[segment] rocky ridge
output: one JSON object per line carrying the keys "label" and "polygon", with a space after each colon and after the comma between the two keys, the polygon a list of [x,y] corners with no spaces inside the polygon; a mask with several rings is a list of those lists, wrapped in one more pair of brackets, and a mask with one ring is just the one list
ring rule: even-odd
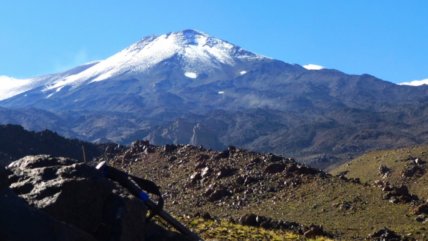
{"label": "rocky ridge", "polygon": [[49,154],[55,156],[64,156],[83,161],[84,152],[88,161],[100,155],[103,150],[101,147],[91,143],[85,142],[75,139],[68,139],[61,136],[54,132],[47,130],[36,132],[26,130],[22,127],[17,125],[0,125],[0,166],[6,166],[11,162],[28,155]]}

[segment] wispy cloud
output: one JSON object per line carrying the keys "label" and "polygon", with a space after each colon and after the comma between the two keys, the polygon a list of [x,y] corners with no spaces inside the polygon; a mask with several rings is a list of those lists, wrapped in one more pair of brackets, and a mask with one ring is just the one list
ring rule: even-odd
{"label": "wispy cloud", "polygon": [[421,80],[417,80],[406,82],[399,83],[399,85],[404,85],[415,86],[428,85],[428,79],[423,79]]}
{"label": "wispy cloud", "polygon": [[304,68],[308,70],[319,70],[324,69],[324,67],[320,65],[312,64],[307,64],[302,66],[304,67]]}
{"label": "wispy cloud", "polygon": [[53,68],[54,72],[59,72],[64,71],[83,64],[94,61],[94,59],[90,57],[86,49],[82,48],[81,49],[65,58],[66,59],[58,60],[56,61]]}

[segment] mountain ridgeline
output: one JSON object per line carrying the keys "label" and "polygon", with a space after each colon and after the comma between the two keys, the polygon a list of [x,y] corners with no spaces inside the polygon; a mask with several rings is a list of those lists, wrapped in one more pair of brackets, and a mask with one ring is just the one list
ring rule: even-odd
{"label": "mountain ridgeline", "polygon": [[68,157],[83,161],[85,160],[89,161],[96,157],[100,156],[104,150],[102,145],[96,145],[74,139],[67,139],[52,131],[46,130],[40,132],[26,131],[23,127],[15,125],[0,125],[0,168],[9,164],[10,162],[28,155],[45,154]]}
{"label": "mountain ridgeline", "polygon": [[400,86],[369,75],[349,75],[333,69],[308,70],[297,64],[293,65],[252,53],[230,43],[193,30],[186,30],[158,36],[148,37],[105,60],[78,67],[67,72],[34,78],[34,84],[23,92],[0,101],[0,123],[16,123],[33,130],[49,128],[67,136],[92,141],[109,140],[121,143],[129,143],[137,139],[146,139],[155,144],[164,144],[168,143],[202,145],[209,148],[220,149],[233,145],[253,150],[293,156],[312,165],[323,168],[345,161],[368,150],[399,147],[424,143],[428,140],[428,94],[428,87]]}

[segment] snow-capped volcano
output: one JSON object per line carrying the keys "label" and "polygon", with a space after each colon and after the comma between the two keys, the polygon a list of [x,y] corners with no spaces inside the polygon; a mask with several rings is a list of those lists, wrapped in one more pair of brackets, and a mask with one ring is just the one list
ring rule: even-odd
{"label": "snow-capped volcano", "polygon": [[187,30],[145,38],[107,59],[83,65],[62,73],[22,80],[0,77],[0,94],[9,97],[0,101],[0,123],[17,123],[33,130],[49,128],[69,136],[91,140],[106,139],[126,144],[137,139],[146,139],[158,144],[175,143],[201,145],[212,148],[221,148],[231,145],[271,152],[301,155],[306,158],[321,157],[324,164],[325,153],[337,154],[338,158],[357,154],[370,148],[389,148],[395,145],[420,144],[427,139],[427,114],[423,112],[427,107],[428,86],[412,87],[402,86],[380,80],[370,75],[349,75],[333,69],[323,69],[317,65],[302,66],[256,55],[230,43],[193,30]]}
{"label": "snow-capped volcano", "polygon": [[[178,67],[182,77],[195,80],[202,76],[206,77],[211,73],[226,73],[241,63],[256,60],[268,59],[267,58],[254,54],[228,42],[194,30],[186,30],[155,36],[145,37],[140,41],[104,60],[83,65],[62,73],[26,79],[16,79],[4,76],[0,76],[0,101],[9,98],[27,91],[35,90],[43,92],[46,98],[52,97],[58,93],[66,87],[73,89],[83,85],[107,80],[118,79],[130,79],[128,78],[140,79],[140,76],[146,74],[150,75],[150,70],[163,63],[169,62]],[[243,71],[247,71],[244,69],[236,69],[237,75]]]}
{"label": "snow-capped volcano", "polygon": [[160,63],[174,57],[180,60],[180,65],[183,70],[183,74],[189,78],[197,78],[198,74],[205,71],[211,71],[214,69],[221,69],[223,65],[234,65],[243,60],[258,59],[263,57],[244,50],[228,42],[215,38],[194,30],[183,30],[185,31],[175,32],[153,37],[147,37],[118,53],[79,73],[54,82],[46,86],[45,90],[60,89],[65,86],[78,86],[84,83],[88,83],[102,81],[123,75],[129,76],[145,72]]}

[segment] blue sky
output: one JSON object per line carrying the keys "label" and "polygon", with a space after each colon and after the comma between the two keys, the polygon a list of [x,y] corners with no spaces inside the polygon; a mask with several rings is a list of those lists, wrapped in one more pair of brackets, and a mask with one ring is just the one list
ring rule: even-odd
{"label": "blue sky", "polygon": [[265,0],[261,1],[237,0],[183,0],[177,1],[169,0],[85,0],[64,1],[52,0],[5,0],[0,3],[0,74],[21,78],[56,72],[93,60],[105,58],[148,35],[159,34],[191,28],[196,29],[236,44],[250,51],[290,63],[307,64],[312,63],[354,74],[368,73],[393,82],[401,82],[428,78],[428,1],[419,0],[328,0]]}

